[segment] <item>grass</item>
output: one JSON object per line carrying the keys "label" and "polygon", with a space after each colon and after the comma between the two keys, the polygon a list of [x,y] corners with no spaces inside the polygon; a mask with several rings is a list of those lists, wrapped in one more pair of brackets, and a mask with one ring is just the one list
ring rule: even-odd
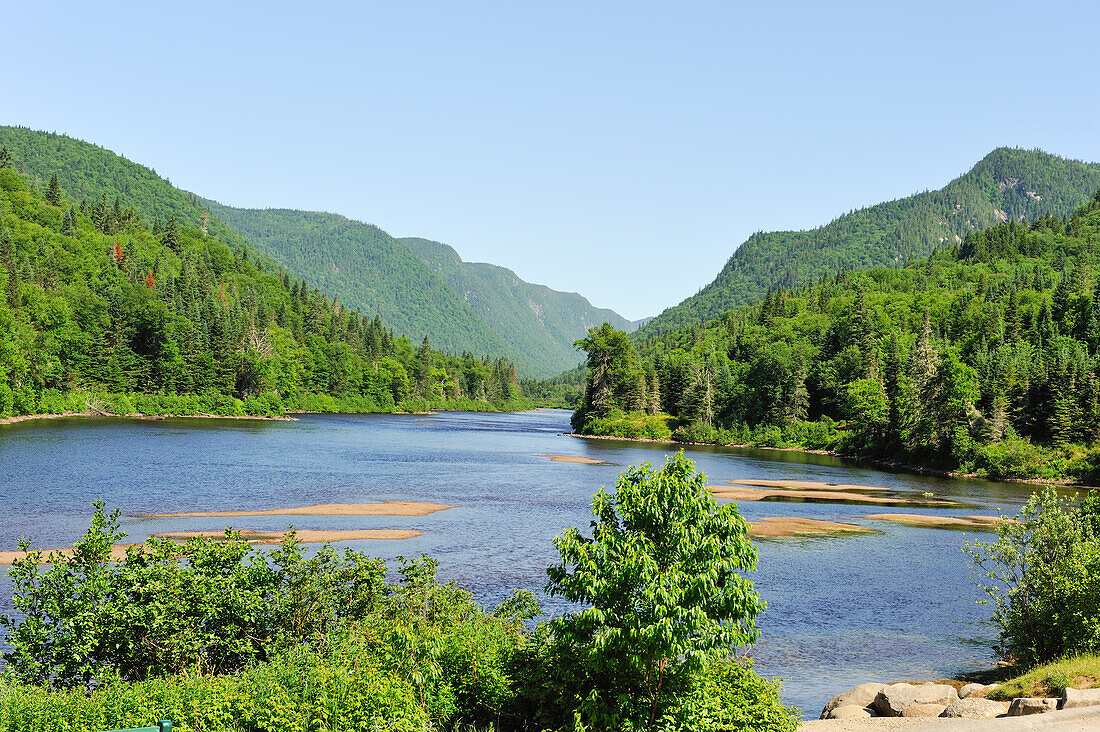
{"label": "grass", "polygon": [[1005,681],[1002,686],[990,694],[989,698],[999,700],[1009,700],[1016,697],[1041,697],[1060,696],[1066,687],[1082,689],[1100,686],[1100,656],[1090,655],[1065,659],[1035,667],[1023,674]]}

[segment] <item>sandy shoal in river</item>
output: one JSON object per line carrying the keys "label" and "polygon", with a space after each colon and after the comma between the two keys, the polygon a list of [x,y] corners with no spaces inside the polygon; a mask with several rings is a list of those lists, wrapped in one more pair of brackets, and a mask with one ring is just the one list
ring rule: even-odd
{"label": "sandy shoal in river", "polygon": [[144,518],[223,517],[247,517],[289,515],[304,516],[410,516],[417,517],[452,508],[454,506],[418,501],[384,501],[376,503],[336,503],[263,510],[242,510],[191,512],[152,514],[136,514]]}
{"label": "sandy shoal in river", "polygon": [[884,505],[916,505],[932,507],[950,507],[958,504],[948,501],[899,498],[863,495],[854,491],[815,489],[772,489],[756,488],[740,485],[712,485],[707,487],[716,498],[737,501],[754,501],[794,499],[812,502],[839,502]]}
{"label": "sandy shoal in river", "polygon": [[863,516],[864,519],[887,521],[907,526],[916,527],[954,529],[972,528],[982,530],[992,530],[1001,523],[1002,518],[998,516],[985,515],[955,516],[936,516],[920,514],[900,513],[883,513]]}
{"label": "sandy shoal in river", "polygon": [[818,536],[857,533],[877,533],[874,529],[860,525],[797,517],[765,517],[753,520],[749,525],[749,536],[761,538],[779,538],[797,536]]}
{"label": "sandy shoal in river", "polygon": [[540,457],[548,458],[553,462],[583,464],[588,464],[592,465],[605,463],[605,461],[581,456],[553,454],[541,454],[535,456]]}

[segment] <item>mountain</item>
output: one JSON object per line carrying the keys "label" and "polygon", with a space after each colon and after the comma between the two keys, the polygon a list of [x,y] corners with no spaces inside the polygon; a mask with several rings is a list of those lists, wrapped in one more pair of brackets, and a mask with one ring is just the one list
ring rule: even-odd
{"label": "mountain", "polygon": [[419,238],[404,238],[399,240],[448,283],[452,290],[461,296],[489,327],[522,355],[521,360],[537,363],[539,375],[550,376],[576,366],[581,360],[573,344],[592,327],[607,322],[620,329],[632,331],[632,324],[612,310],[596,308],[580,294],[559,292],[545,286],[529,283],[521,279],[511,270],[491,264],[464,262],[456,251],[446,244]]}
{"label": "mountain", "polygon": [[731,308],[760,300],[770,289],[781,287],[788,289],[841,270],[897,266],[913,258],[927,255],[940,245],[960,243],[967,233],[1007,221],[1032,221],[1044,215],[1065,216],[1084,203],[1100,185],[1100,164],[1063,159],[1037,150],[998,148],[977,163],[969,172],[936,191],[925,192],[846,214],[819,228],[806,231],[758,232],[737,248],[717,277],[697,294],[668,309],[635,334],[638,340],[718,317]]}
{"label": "mountain", "polygon": [[[590,368],[573,424],[579,431],[604,435],[663,437],[692,442],[831,449],[905,465],[925,465],[987,476],[1054,479],[1073,476],[1093,486],[1100,474],[1100,218],[1100,191],[1066,218],[1046,215],[1026,224],[1014,220],[967,234],[962,241],[896,267],[848,271],[797,288],[770,292],[759,302],[727,311],[720,320],[687,326],[636,345],[624,334],[604,327],[585,340]],[[565,400],[576,382],[562,379],[559,391]]]}
{"label": "mountain", "polygon": [[433,346],[449,352],[470,352],[514,356],[518,351],[485,323],[462,297],[458,296],[441,277],[428,267],[404,245],[379,228],[334,214],[281,209],[238,209],[203,199],[202,203],[262,251],[315,286],[337,295],[343,303],[370,313],[378,313],[399,332],[418,339],[426,335]]}
{"label": "mountain", "polygon": [[[92,410],[108,413],[266,415],[292,410],[370,412],[437,408],[486,409],[531,406],[519,399],[514,368],[506,359],[443,354],[394,336],[378,316],[366,317],[290,276],[287,271],[267,261],[221,221],[206,214],[196,227],[180,223],[178,214],[190,214],[188,198],[137,166],[114,166],[109,180],[120,193],[111,203],[104,192],[90,201],[62,185],[60,174],[21,176],[13,167],[32,160],[48,169],[60,166],[48,153],[74,150],[54,138],[45,149],[21,148],[19,161],[0,143],[0,416]],[[65,158],[72,182],[97,161],[97,152],[91,158]],[[152,224],[130,202],[140,202]]]}
{"label": "mountain", "polygon": [[63,189],[76,200],[100,200],[130,206],[148,223],[174,215],[184,225],[199,228],[235,247],[253,246],[263,261],[282,267],[345,304],[371,316],[379,314],[388,326],[416,341],[427,335],[433,348],[448,352],[488,354],[509,358],[523,376],[549,376],[574,366],[581,361],[571,344],[585,335],[588,325],[607,320],[622,328],[630,326],[613,311],[595,309],[582,297],[526,283],[508,271],[457,277],[457,270],[468,272],[472,265],[459,261],[454,282],[478,282],[477,288],[452,283],[436,262],[427,262],[411,250],[407,241],[399,241],[379,228],[334,214],[292,210],[232,208],[178,189],[154,171],[96,145],[57,134],[0,126],[0,144],[10,151],[14,167],[28,177],[32,186],[38,188],[56,174]]}

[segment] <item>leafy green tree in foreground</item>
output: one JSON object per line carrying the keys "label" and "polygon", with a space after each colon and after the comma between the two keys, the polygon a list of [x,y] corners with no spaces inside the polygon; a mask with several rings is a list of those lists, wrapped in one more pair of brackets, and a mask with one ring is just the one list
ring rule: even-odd
{"label": "leafy green tree in foreground", "polygon": [[670,457],[663,468],[654,472],[648,464],[630,468],[620,477],[614,494],[602,490],[594,497],[591,539],[572,527],[554,540],[563,562],[549,569],[548,592],[591,607],[564,616],[552,622],[552,633],[572,680],[575,722],[597,729],[650,729],[662,726],[661,717],[686,710],[685,697],[705,670],[731,658],[736,647],[751,645],[756,639],[755,619],[765,607],[750,581],[737,573],[755,568],[757,555],[747,536],[747,526],[733,505],[721,505],[708,493],[704,476],[681,454]]}
{"label": "leafy green tree in foreground", "polygon": [[1060,497],[1052,486],[1032,496],[1015,520],[1004,520],[997,528],[998,539],[994,542],[967,543],[965,550],[972,558],[972,568],[980,574],[979,585],[989,596],[994,606],[993,620],[1000,626],[1001,652],[1025,668],[1069,656],[1100,653],[1100,494],[1093,492],[1081,501]]}

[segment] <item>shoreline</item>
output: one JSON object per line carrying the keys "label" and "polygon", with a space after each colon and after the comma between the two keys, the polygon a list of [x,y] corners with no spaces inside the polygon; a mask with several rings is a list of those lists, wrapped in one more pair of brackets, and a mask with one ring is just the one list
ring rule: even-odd
{"label": "shoreline", "polygon": [[952,479],[988,480],[992,481],[1069,488],[1094,488],[1070,478],[1050,479],[1010,477],[992,478],[984,477],[971,473],[964,473],[905,463],[900,461],[863,457],[831,450],[804,448],[795,446],[785,447],[760,446],[734,443],[724,444],[693,442],[679,442],[674,440],[642,437],[636,438],[608,435],[590,435],[569,432],[558,435],[583,439],[620,441],[687,446],[720,447],[797,453],[832,457],[890,471]]}
{"label": "shoreline", "polygon": [[213,419],[267,421],[297,421],[296,417],[285,415],[217,415],[201,413],[180,415],[176,414],[162,414],[150,415],[139,413],[115,414],[87,411],[82,412],[69,412],[23,415],[0,418],[0,425],[10,425],[29,421],[68,418],[109,418],[130,419],[150,421],[161,421],[167,419]]}

